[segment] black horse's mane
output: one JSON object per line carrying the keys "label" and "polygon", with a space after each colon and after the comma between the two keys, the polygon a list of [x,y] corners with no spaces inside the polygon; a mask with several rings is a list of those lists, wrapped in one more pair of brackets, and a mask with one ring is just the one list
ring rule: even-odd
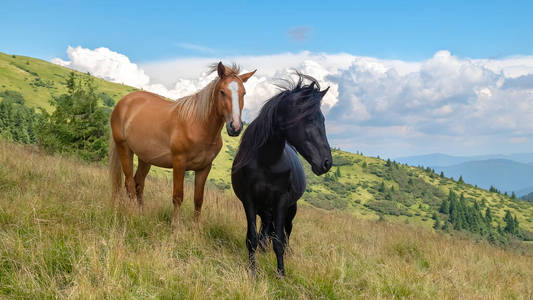
{"label": "black horse's mane", "polygon": [[[280,129],[288,128],[304,118],[317,112],[320,108],[321,100],[323,96],[318,81],[313,77],[296,72],[298,79],[296,82],[292,80],[283,80],[278,86],[282,91],[265,102],[258,116],[250,124],[243,134],[237,155],[234,162],[233,171],[236,171],[246,165],[254,156],[259,148],[263,146],[275,132],[276,127]],[[294,110],[297,114],[291,115],[291,119],[287,120],[283,123],[278,123],[279,119],[276,117],[280,110],[284,109],[288,105],[294,106]],[[304,83],[309,80],[309,83]]]}

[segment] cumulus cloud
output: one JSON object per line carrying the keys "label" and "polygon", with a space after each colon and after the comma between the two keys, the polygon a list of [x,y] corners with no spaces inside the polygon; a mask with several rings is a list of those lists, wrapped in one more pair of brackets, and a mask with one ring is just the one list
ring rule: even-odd
{"label": "cumulus cloud", "polygon": [[[438,51],[431,58],[421,61],[386,60],[345,54],[330,54],[305,52],[258,56],[224,57],[223,62],[237,61],[246,72],[257,68],[259,72],[246,83],[247,92],[244,119],[251,120],[265,101],[279,91],[273,84],[277,79],[290,77],[294,69],[318,78],[322,88],[331,87],[323,102],[323,110],[326,114],[328,134],[332,145],[353,151],[358,150],[365,153],[390,157],[431,152],[441,152],[453,154],[468,154],[526,152],[533,148],[533,57],[529,56],[494,59],[478,59],[460,58],[447,51]],[[121,54],[102,48],[93,50],[68,47],[68,62],[54,58],[54,62],[116,82],[124,83],[156,92],[171,98],[177,98],[191,93],[206,85],[216,74],[205,74],[208,64],[221,60],[212,58],[185,58],[137,65]]]}
{"label": "cumulus cloud", "polygon": [[97,48],[93,50],[80,47],[80,46],[74,48],[69,46],[67,50],[69,61],[65,61],[55,57],[51,62],[64,66],[83,72],[89,72],[93,75],[110,81],[138,87],[141,87],[149,84],[150,78],[136,64],[131,62],[128,57],[122,54],[115,52],[103,47]]}

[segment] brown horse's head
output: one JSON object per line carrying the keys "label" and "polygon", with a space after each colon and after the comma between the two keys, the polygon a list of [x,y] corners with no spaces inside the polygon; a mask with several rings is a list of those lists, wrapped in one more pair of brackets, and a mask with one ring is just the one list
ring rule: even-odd
{"label": "brown horse's head", "polygon": [[220,79],[215,87],[214,94],[216,109],[225,119],[227,132],[231,136],[238,136],[242,129],[241,113],[244,105],[244,95],[247,93],[243,84],[257,71],[255,70],[251,72],[239,75],[235,72],[225,67],[220,61],[216,68]]}

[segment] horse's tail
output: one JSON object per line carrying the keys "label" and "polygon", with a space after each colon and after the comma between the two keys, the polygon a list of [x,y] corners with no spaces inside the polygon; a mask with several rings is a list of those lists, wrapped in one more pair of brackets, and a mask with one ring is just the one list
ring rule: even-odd
{"label": "horse's tail", "polygon": [[116,207],[118,199],[122,185],[122,169],[120,159],[114,139],[112,133],[110,133],[109,152],[109,173],[111,181],[111,198],[112,202]]}

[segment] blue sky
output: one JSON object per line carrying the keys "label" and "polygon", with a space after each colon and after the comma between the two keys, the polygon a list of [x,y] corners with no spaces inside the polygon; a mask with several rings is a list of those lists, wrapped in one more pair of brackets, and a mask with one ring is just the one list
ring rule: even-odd
{"label": "blue sky", "polygon": [[173,98],[189,94],[204,86],[212,77],[204,74],[207,65],[220,60],[239,63],[245,70],[259,69],[246,84],[245,120],[251,120],[265,101],[277,92],[272,84],[277,78],[290,76],[290,69],[297,69],[318,79],[322,86],[332,87],[322,102],[330,144],[346,150],[384,157],[394,157],[438,152],[457,155],[532,152],[533,145],[533,1],[337,1],[333,2],[317,1],[216,1],[209,2],[149,1],[3,1],[0,22],[0,52],[37,57],[112,81],[127,84]]}
{"label": "blue sky", "polygon": [[[316,52],[336,53],[344,52],[365,56],[411,60],[426,59],[439,50],[446,49],[459,56],[475,58],[501,57],[518,54],[533,54],[532,16],[533,1],[337,1],[329,3],[322,1],[235,1],[184,2],[180,1],[3,1],[0,22],[1,50],[5,52],[35,56],[47,59],[64,55],[66,45],[82,45],[89,48],[106,47],[127,55],[134,61],[141,62],[165,59],[181,56],[200,56],[255,55],[306,50]],[[287,33],[295,28],[305,35],[303,39],[295,40]]]}

